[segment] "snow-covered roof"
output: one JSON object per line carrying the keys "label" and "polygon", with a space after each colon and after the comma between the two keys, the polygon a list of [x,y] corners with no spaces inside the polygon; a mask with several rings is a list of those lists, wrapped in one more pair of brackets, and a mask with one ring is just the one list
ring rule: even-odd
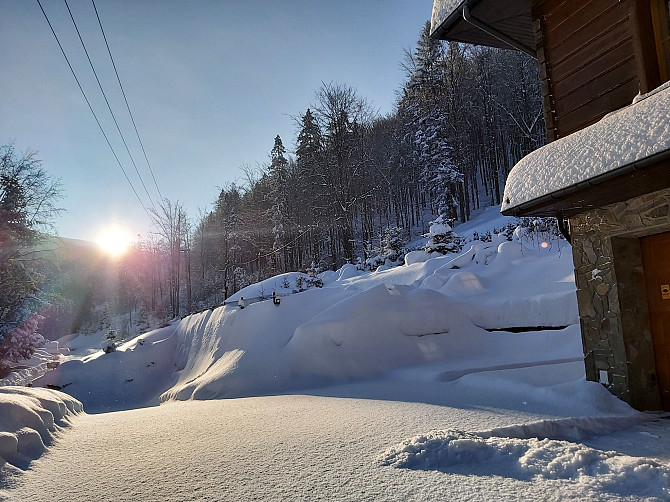
{"label": "snow-covered roof", "polygon": [[431,18],[431,33],[435,32],[444,21],[458,8],[465,3],[465,0],[434,0]]}
{"label": "snow-covered roof", "polygon": [[670,150],[670,81],[645,95],[636,97],[632,104],[609,114],[595,124],[553,142],[529,154],[515,165],[507,179],[501,211],[507,214],[516,207],[524,204],[531,205],[535,201],[561,190],[566,191],[585,181],[608,174],[615,175],[617,170],[621,170],[656,154]]}

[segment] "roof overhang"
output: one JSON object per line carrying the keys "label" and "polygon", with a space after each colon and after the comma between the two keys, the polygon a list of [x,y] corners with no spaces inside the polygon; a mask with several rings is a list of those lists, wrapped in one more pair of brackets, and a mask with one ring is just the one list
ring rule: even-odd
{"label": "roof overhang", "polygon": [[[509,49],[515,48],[534,55],[536,44],[531,15],[530,0],[434,0],[431,22],[431,38]],[[466,13],[464,18],[464,9]]]}
{"label": "roof overhang", "polygon": [[510,216],[549,216],[568,217],[593,209],[670,187],[670,81],[651,92],[637,98],[633,104],[609,114],[599,122],[542,147],[523,158],[514,166],[507,179],[501,213]]}
{"label": "roof overhang", "polygon": [[670,149],[636,162],[623,166],[617,169],[521,204],[501,211],[504,216],[553,217],[566,218],[611,204],[622,202],[629,199],[664,189],[670,188]]}

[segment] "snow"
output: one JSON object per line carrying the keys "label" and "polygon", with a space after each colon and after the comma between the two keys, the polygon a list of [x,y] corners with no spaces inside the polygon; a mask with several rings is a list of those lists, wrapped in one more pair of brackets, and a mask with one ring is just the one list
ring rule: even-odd
{"label": "snow", "polygon": [[503,211],[603,174],[663,151],[670,149],[670,121],[668,117],[670,106],[670,81],[657,89],[637,98],[633,104],[609,114],[597,123],[559,139],[529,154],[516,164],[509,175],[505,187],[502,207]]}
{"label": "snow", "polygon": [[174,356],[177,345],[174,335],[174,325],[153,331],[122,344],[113,353],[105,354],[100,350],[88,355],[89,350],[83,350],[83,345],[86,341],[95,344],[100,336],[81,335],[70,342],[86,356],[79,358],[72,358],[60,364],[58,368],[45,374],[32,383],[36,386],[56,386],[84,403],[87,412],[96,413],[104,411],[125,409],[158,404],[158,395],[165,390],[175,370]]}
{"label": "snow", "polygon": [[380,463],[400,468],[448,471],[455,467],[459,471],[466,469],[470,473],[510,477],[521,480],[533,481],[539,478],[574,480],[581,484],[589,484],[595,490],[621,496],[632,495],[651,496],[666,499],[670,497],[670,466],[653,460],[621,455],[614,451],[602,451],[571,442],[536,438],[522,439],[491,437],[483,437],[476,433],[448,430],[416,436],[390,449],[380,457]]}
{"label": "snow", "polygon": [[51,445],[57,432],[63,427],[69,424],[71,417],[83,411],[81,403],[67,394],[47,389],[12,386],[0,387],[0,469],[8,469],[11,473],[16,467],[25,469],[30,462],[46,451],[46,447]]}
{"label": "snow", "polygon": [[[293,294],[298,274],[285,274],[245,288],[222,307],[209,309],[122,343],[106,355],[99,347],[106,333],[74,336],[59,343],[73,352],[61,357],[61,364],[34,381],[35,388],[0,387],[0,402],[21,399],[15,422],[2,421],[7,415],[0,409],[0,446],[11,444],[25,426],[35,427],[42,443],[29,442],[28,456],[0,470],[0,499],[11,501],[84,500],[356,500],[504,500],[533,499],[661,500],[669,498],[670,430],[658,415],[638,413],[597,383],[585,381],[570,246],[555,238],[543,249],[538,236],[527,230],[514,241],[493,235],[491,242],[469,241],[462,253],[434,256],[413,252],[401,266],[373,272],[361,271],[351,264],[319,275],[325,285]],[[454,230],[468,239],[509,223],[495,208]],[[81,412],[81,402],[86,410],[46,454],[37,459],[70,415]],[[280,307],[260,298],[274,290],[284,293]],[[235,304],[238,296],[255,299],[242,310]],[[36,387],[46,385],[62,389],[66,394]],[[46,412],[53,413],[53,431]]]}
{"label": "snow", "polygon": [[[542,398],[540,385],[526,406],[520,400],[512,378],[495,390],[500,399],[491,403],[481,392],[457,391],[458,382],[426,382],[425,386],[407,376],[316,389],[299,394],[218,400],[174,402],[137,410],[81,416],[49,453],[31,464],[32,468],[0,488],[0,498],[9,502],[64,500],[72,502],[95,500],[158,500],[168,502],[204,500],[520,500],[665,500],[661,475],[668,466],[670,443],[667,427],[659,428],[658,422],[641,422],[642,417],[611,396],[602,386],[578,379],[560,392],[560,411],[541,411],[541,405],[555,396]],[[494,438],[480,464],[468,462],[422,469],[384,465],[379,461],[408,440],[451,429],[463,437]],[[584,428],[586,438],[593,431],[603,433],[601,445],[567,441],[550,433],[562,425],[564,430]],[[645,452],[656,447],[663,459],[635,458],[631,444]],[[495,370],[484,376],[489,383],[504,381],[511,370]],[[496,456],[496,451],[528,452],[523,470],[518,466],[521,455]],[[530,382],[543,375],[548,367],[525,368]],[[527,432],[548,432],[548,442],[519,433],[522,423]],[[559,465],[576,476],[551,476],[553,467]],[[573,418],[587,404],[591,415],[583,420]],[[568,362],[555,372],[569,381]],[[594,476],[589,474],[589,467],[613,470]],[[432,456],[446,444],[435,442]],[[629,486],[629,498],[620,489]],[[585,387],[589,392],[569,393]]]}

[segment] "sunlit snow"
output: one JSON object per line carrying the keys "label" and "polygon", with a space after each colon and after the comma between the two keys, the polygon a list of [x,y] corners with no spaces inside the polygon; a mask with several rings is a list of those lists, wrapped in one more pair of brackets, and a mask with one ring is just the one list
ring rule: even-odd
{"label": "sunlit snow", "polygon": [[[365,273],[352,265],[320,274],[324,284],[298,293],[297,274],[286,274],[243,289],[222,306],[211,308],[125,342],[108,355],[99,350],[104,332],[62,340],[72,351],[55,370],[47,371],[32,384],[36,387],[0,387],[0,406],[11,407],[14,422],[0,420],[0,454],[6,463],[0,472],[0,497],[9,500],[275,500],[297,499],[402,500],[503,500],[564,498],[610,500],[667,500],[670,436],[659,415],[639,413],[609,393],[601,384],[585,381],[570,246],[557,238],[518,232],[513,242],[495,234],[489,242],[469,241],[461,253],[437,256],[414,250],[402,266]],[[474,221],[453,228],[467,239],[508,222],[493,208]],[[283,298],[278,306],[268,299],[274,289]],[[240,295],[250,300],[245,310],[236,306]],[[58,432],[59,442],[41,455]],[[46,384],[63,392],[37,388]],[[21,436],[35,438],[22,446]]]}

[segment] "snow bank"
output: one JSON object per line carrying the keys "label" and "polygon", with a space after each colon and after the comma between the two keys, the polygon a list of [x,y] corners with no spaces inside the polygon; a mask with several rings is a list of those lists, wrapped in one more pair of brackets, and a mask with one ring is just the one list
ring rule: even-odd
{"label": "snow bank", "polygon": [[[323,274],[324,287],[286,296],[278,307],[268,300],[251,303],[242,311],[233,304],[185,318],[176,329],[177,373],[160,400],[205,399],[269,394],[372,378],[397,368],[443,362],[459,367],[462,360],[476,369],[496,367],[505,364],[531,364],[538,361],[576,360],[582,357],[570,248],[567,244],[553,245],[548,249],[535,249],[500,238],[488,243],[474,243],[465,253],[428,258],[411,254],[405,265],[375,272],[363,272],[348,264],[335,272]],[[569,330],[548,333],[492,334],[483,329],[527,326],[564,326],[573,325]],[[294,280],[290,273],[244,288],[237,296],[269,293],[271,285]],[[470,225],[471,233],[481,227]]]}
{"label": "snow bank", "polygon": [[602,451],[580,444],[560,440],[531,438],[523,439],[490,436],[453,430],[431,432],[411,438],[387,450],[378,459],[381,465],[420,470],[437,470],[462,474],[490,475],[508,477],[531,481],[541,478],[548,479],[571,479],[583,485],[589,485],[592,490],[623,496],[631,495],[657,497],[666,501],[670,496],[670,465],[652,459],[633,457],[612,451]]}
{"label": "snow bank", "polygon": [[[572,257],[569,246],[564,243],[552,250],[533,249],[521,244],[506,241],[497,246],[480,244],[472,247],[445,267],[438,269],[423,282],[422,286],[437,290],[459,305],[478,326],[490,329],[499,329],[516,327],[565,326],[580,322],[576,298]],[[455,265],[460,270],[452,270]]]}
{"label": "snow bank", "polygon": [[529,154],[516,164],[509,174],[505,187],[502,207],[503,211],[624,166],[663,151],[670,149],[670,121],[667,116],[670,105],[670,83],[666,83],[657,89],[636,99],[633,104],[609,114],[595,124],[557,140]]}
{"label": "snow bank", "polygon": [[[238,291],[226,299],[225,304],[232,304],[236,305],[241,296],[248,300],[263,300],[271,297],[273,292],[282,297],[290,294],[301,289],[298,282],[309,277],[307,274],[300,272],[288,272],[274,276],[257,283],[252,284]],[[303,289],[307,286],[303,283]]]}
{"label": "snow bank", "polygon": [[[33,382],[35,386],[50,386],[66,392],[81,401],[89,413],[132,408],[158,404],[158,397],[169,385],[176,367],[176,336],[172,336],[175,327],[171,326],[150,332],[117,347],[116,351],[106,354],[99,350],[81,359],[72,359],[62,363],[58,368],[48,372]],[[76,345],[84,353],[88,354],[89,350],[80,339]],[[85,336],[83,340],[97,341],[96,337]]]}
{"label": "snow bank", "polygon": [[273,393],[300,385],[307,386],[314,383],[296,376],[293,361],[286,347],[296,328],[333,304],[355,293],[342,288],[311,290],[283,298],[280,306],[273,305],[271,300],[254,303],[242,310],[230,305],[188,317],[181,321],[176,330],[178,341],[178,371],[175,384],[160,397],[162,401],[173,399],[204,399]]}
{"label": "snow bank", "polygon": [[371,376],[393,368],[445,359],[459,349],[458,344],[469,346],[467,338],[481,334],[482,330],[477,328],[439,293],[405,286],[390,287],[379,285],[342,301],[319,314],[297,328],[287,347],[294,359],[297,370],[301,373],[331,378],[336,381]]}
{"label": "snow bank", "polygon": [[[480,384],[471,373],[503,368],[582,360],[570,245],[556,243],[544,250],[494,236],[491,242],[474,241],[464,253],[430,257],[421,252],[409,255],[405,265],[374,272],[363,272],[350,265],[320,275],[325,287],[283,296],[280,306],[258,299],[239,310],[234,299],[242,295],[249,299],[277,291],[293,291],[300,273],[287,273],[250,286],[232,296],[225,306],[188,316],[170,327],[149,333],[120,346],[113,353],[103,354],[98,345],[106,334],[80,336],[67,341],[73,353],[70,359],[34,382],[64,390],[81,401],[89,413],[154,405],[164,401],[265,395],[376,378],[399,369],[430,366],[430,380],[444,384],[452,381],[454,393],[467,392]],[[488,232],[490,222],[505,223],[497,211],[486,210],[479,221],[460,225],[465,232]],[[565,329],[519,333],[485,331],[513,327],[569,326]],[[583,377],[583,365],[578,374],[572,378]],[[523,382],[538,378],[525,375]],[[557,381],[546,378],[547,385]]]}
{"label": "snow bank", "polygon": [[[270,301],[255,303],[243,310],[225,307],[186,318],[178,325],[178,372],[174,384],[161,397],[161,401],[249,396],[284,392],[377,377],[395,368],[422,367],[431,363],[441,363],[436,367],[431,366],[430,380],[445,381],[459,378],[472,369],[479,371],[513,364],[524,365],[561,361],[579,361],[579,373],[571,378],[583,377],[579,326],[556,331],[520,333],[490,333],[474,325],[457,307],[452,305],[439,292],[406,286],[388,287],[381,285],[363,291],[339,288],[314,290],[285,298],[279,308]],[[461,379],[459,385],[478,385],[471,379]],[[450,378],[454,368],[462,372]],[[464,392],[455,386],[454,393]],[[543,381],[532,375],[531,380]]]}
{"label": "snow bank", "polygon": [[30,461],[39,457],[52,442],[60,427],[66,426],[69,422],[71,416],[83,412],[81,403],[67,394],[47,389],[7,386],[0,388],[0,467],[7,463],[22,469],[26,469]]}

